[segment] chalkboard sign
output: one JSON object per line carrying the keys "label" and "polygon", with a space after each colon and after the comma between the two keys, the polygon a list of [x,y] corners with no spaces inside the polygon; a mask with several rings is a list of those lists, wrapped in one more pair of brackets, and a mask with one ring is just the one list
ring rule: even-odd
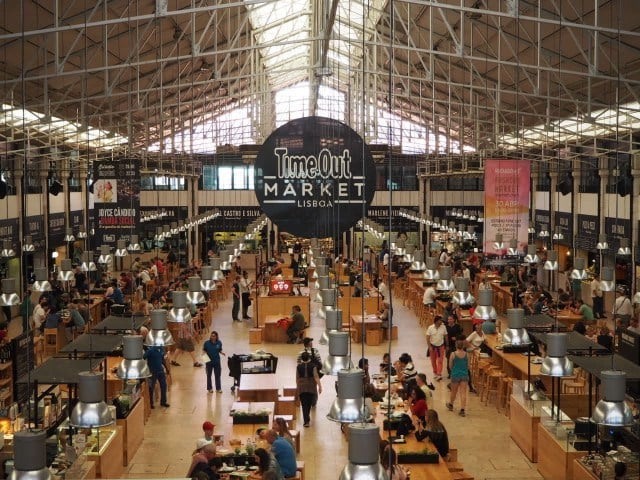
{"label": "chalkboard sign", "polygon": [[31,332],[22,334],[16,337],[11,340],[11,346],[13,362],[14,399],[19,405],[27,401],[30,395],[29,384],[25,383],[17,383],[18,379],[25,376],[35,368],[34,341],[33,342],[34,335],[32,330]]}

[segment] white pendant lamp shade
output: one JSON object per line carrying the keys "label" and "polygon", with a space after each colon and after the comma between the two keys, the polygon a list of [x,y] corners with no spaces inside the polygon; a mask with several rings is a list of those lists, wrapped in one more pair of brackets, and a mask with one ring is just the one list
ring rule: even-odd
{"label": "white pendant lamp shade", "polygon": [[439,279],[437,283],[436,290],[443,292],[449,292],[453,290],[455,286],[452,280],[451,281],[452,275],[452,268],[449,266],[442,266],[439,270]]}
{"label": "white pendant lamp shade", "polygon": [[389,480],[389,476],[379,461],[379,454],[380,438],[379,427],[374,423],[352,423],[347,426],[349,435],[348,462],[339,476],[339,480]]}
{"label": "white pendant lamp shade", "polygon": [[66,231],[63,241],[68,242],[73,242],[75,241],[75,237],[73,233],[73,229],[69,228],[67,228]]}
{"label": "white pendant lamp shade", "polygon": [[533,264],[534,263],[538,263],[540,260],[537,254],[537,248],[535,244],[531,245],[527,245],[527,253],[525,257],[524,258],[524,262],[527,263]]}
{"label": "white pendant lamp shade", "polygon": [[200,287],[202,291],[207,292],[211,291],[216,290],[217,286],[215,281],[213,278],[214,270],[212,266],[202,266],[201,271],[201,278]]}
{"label": "white pendant lamp shade", "polygon": [[505,245],[503,241],[503,235],[499,233],[498,232],[495,236],[495,240],[493,246],[495,250],[501,250],[505,248]]}
{"label": "white pendant lamp shade", "polygon": [[0,295],[0,306],[12,306],[20,304],[20,299],[16,291],[16,278],[6,278],[1,281],[2,288],[2,292]]}
{"label": "white pendant lamp shade", "polygon": [[132,234],[130,237],[130,241],[128,246],[127,249],[129,252],[139,252],[142,250],[141,246],[139,242],[139,236],[136,234]]}
{"label": "white pendant lamp shade", "polygon": [[564,240],[564,238],[565,238],[563,233],[559,231],[555,231],[552,237],[552,240]]}
{"label": "white pendant lamp shade", "polygon": [[332,421],[343,423],[352,423],[358,421],[366,421],[365,415],[363,411],[363,385],[364,371],[357,368],[341,370],[338,372],[337,391],[337,396],[330,408],[327,418]]}
{"label": "white pendant lamp shade", "polygon": [[588,275],[585,269],[586,260],[583,258],[574,258],[574,267],[569,277],[573,280],[583,280],[587,279]]}
{"label": "white pendant lamp shade", "polygon": [[98,258],[98,263],[105,265],[111,263],[112,259],[112,256],[110,252],[110,247],[107,245],[103,245],[99,247],[100,253],[100,254]]}
{"label": "white pendant lamp shade", "polygon": [[425,260],[425,269],[422,277],[426,280],[439,280],[440,276],[438,269],[438,262],[439,264],[438,258],[434,257],[426,257]]}
{"label": "white pendant lamp shade", "polygon": [[324,313],[325,326],[325,330],[322,334],[320,340],[320,344],[324,345],[328,344],[329,338],[329,333],[333,332],[340,331],[342,327],[342,313],[343,313],[341,309],[335,309],[330,306],[323,307],[318,310]]}
{"label": "white pendant lamp shade", "polygon": [[139,335],[123,335],[123,358],[117,369],[116,374],[118,378],[125,380],[133,380],[147,378],[151,376],[146,360],[143,359],[143,338]]}
{"label": "white pendant lamp shade", "polygon": [[160,227],[156,227],[156,232],[154,236],[154,240],[157,241],[162,241],[165,239],[163,231],[163,228],[159,226]]}
{"label": "white pendant lamp shade", "polygon": [[615,291],[615,275],[614,268],[609,266],[603,266],[601,270],[600,278],[600,282],[601,290],[604,292]]}
{"label": "white pendant lamp shade", "polygon": [[168,239],[172,236],[171,229],[169,225],[165,225],[162,227],[163,233],[163,237],[164,239]]}
{"label": "white pendant lamp shade", "polygon": [[621,238],[619,241],[619,247],[617,252],[617,256],[618,255],[624,256],[631,255],[631,250],[629,246],[629,239],[627,238]]}
{"label": "white pendant lamp shade", "polygon": [[519,256],[520,252],[518,250],[518,240],[515,238],[513,238],[509,240],[509,247],[507,250],[507,255],[510,256]]}
{"label": "white pendant lamp shade", "polygon": [[553,377],[567,377],[573,375],[573,362],[566,358],[567,346],[567,333],[549,333],[546,335],[547,351],[547,355],[544,359],[540,369],[540,374]]}
{"label": "white pendant lamp shade", "polygon": [[423,272],[426,267],[424,260],[424,254],[423,250],[416,250],[413,256],[413,260],[410,266],[410,272]]}
{"label": "white pendant lamp shade", "polygon": [[188,278],[188,286],[189,290],[187,293],[187,301],[194,306],[206,303],[206,299],[201,289],[201,278],[198,276],[193,276]]}
{"label": "white pendant lamp shade", "polygon": [[532,222],[529,222],[529,226],[527,231],[529,235],[530,234],[535,234],[535,228]]}
{"label": "white pendant lamp shade", "polygon": [[328,276],[329,272],[329,268],[324,262],[316,265],[316,272],[320,278],[321,275],[322,276]]}
{"label": "white pendant lamp shade", "polygon": [[170,332],[167,327],[168,323],[168,312],[163,309],[155,309],[151,311],[151,327],[144,341],[145,346],[158,346],[162,347],[174,344],[174,341]]}
{"label": "white pendant lamp shade", "polygon": [[607,250],[609,247],[606,234],[600,234],[598,237],[598,241],[596,245],[596,249],[599,250]]}
{"label": "white pendant lamp shade", "polygon": [[493,289],[478,289],[478,304],[474,310],[473,317],[475,319],[486,321],[491,321],[497,319],[497,312],[493,304]]}
{"label": "white pendant lamp shade", "polygon": [[70,281],[74,279],[74,273],[72,269],[72,263],[71,259],[63,259],[61,262],[61,266],[58,275],[57,279],[61,281]]}
{"label": "white pendant lamp shade", "polygon": [[121,240],[117,240],[117,245],[115,253],[115,256],[120,257],[125,257],[128,255],[128,251],[126,247],[126,240],[120,239]]}
{"label": "white pendant lamp shade", "polygon": [[192,318],[190,311],[187,307],[187,292],[183,291],[172,291],[172,303],[173,305],[169,313],[169,321],[176,323],[183,323],[190,322]]}
{"label": "white pendant lamp shade", "polygon": [[455,291],[452,297],[452,302],[457,305],[463,307],[467,306],[471,306],[475,302],[475,298],[469,293],[469,279],[465,278],[456,278],[454,281]]}
{"label": "white pendant lamp shade", "polygon": [[52,287],[48,279],[48,273],[46,268],[39,267],[34,269],[35,281],[32,288],[36,291],[42,292],[51,291]]}
{"label": "white pendant lamp shade", "polygon": [[87,238],[87,234],[86,230],[82,225],[78,231],[77,238],[80,239],[85,239]]}
{"label": "white pendant lamp shade", "polygon": [[322,306],[329,306],[333,307],[336,306],[337,298],[337,290],[332,288],[320,290],[320,294],[322,301]]}
{"label": "white pendant lamp shade", "polygon": [[527,331],[524,327],[524,310],[519,308],[507,309],[508,325],[508,329],[503,334],[503,342],[512,345],[527,345],[531,344],[531,341]]}
{"label": "white pendant lamp shade", "polygon": [[3,247],[0,251],[0,257],[6,258],[10,258],[15,256],[15,251],[13,248],[11,240],[3,240]]}
{"label": "white pendant lamp shade", "polygon": [[467,230],[463,232],[463,240],[471,240],[475,239],[476,234],[475,231],[475,226],[471,225],[468,225],[466,229]]}
{"label": "white pendant lamp shade", "polygon": [[224,274],[221,269],[221,259],[219,258],[211,258],[210,261],[210,266],[212,267],[213,273],[212,279],[215,281],[223,281],[225,278]]}
{"label": "white pendant lamp shade", "polygon": [[178,235],[180,232],[177,222],[171,222],[170,225],[170,229],[172,236]]}
{"label": "white pendant lamp shade", "polygon": [[11,480],[52,480],[52,474],[46,466],[46,431],[23,430],[15,433],[13,437],[13,447],[14,463],[13,470],[8,478]]}
{"label": "white pendant lamp shade", "polygon": [[410,244],[406,245],[403,261],[403,262],[408,263],[412,263],[414,260],[414,254],[416,250],[416,246],[412,244]]}
{"label": "white pendant lamp shade", "polygon": [[602,371],[600,375],[601,383],[600,388],[602,399],[597,403],[592,416],[592,420],[597,424],[615,427],[629,426],[635,424],[634,420],[633,413],[625,401],[626,379],[626,373],[622,371]]}
{"label": "white pendant lamp shade", "polygon": [[33,242],[32,236],[27,234],[24,238],[22,249],[23,252],[34,252],[35,250],[35,245]]}
{"label": "white pendant lamp shade", "polygon": [[220,268],[223,272],[227,272],[231,271],[231,263],[229,260],[229,251],[225,249],[220,251],[220,257],[221,259]]}
{"label": "white pendant lamp shade", "polygon": [[323,374],[336,376],[340,370],[352,368],[353,365],[349,356],[348,357],[349,343],[349,333],[340,331],[338,332],[331,332],[328,334],[329,340],[329,354],[325,359],[322,369]]}
{"label": "white pendant lamp shade", "polygon": [[80,268],[83,272],[87,272],[96,271],[97,269],[96,265],[93,261],[93,251],[84,251],[81,255],[82,262]]}
{"label": "white pendant lamp shade", "polygon": [[549,231],[545,228],[543,227],[539,234],[538,233],[539,238],[548,238],[550,235]]}
{"label": "white pendant lamp shade", "polygon": [[557,252],[554,250],[551,250],[547,251],[547,259],[543,265],[543,269],[547,271],[557,271],[558,269]]}
{"label": "white pendant lamp shade", "polygon": [[79,373],[79,383],[78,390],[79,400],[72,411],[69,420],[70,425],[75,427],[88,428],[101,427],[114,423],[113,417],[104,399],[104,379],[102,374],[87,371]]}
{"label": "white pendant lamp shade", "polygon": [[440,226],[440,221],[439,217],[434,217],[433,221],[431,226],[432,226],[433,229],[438,229]]}

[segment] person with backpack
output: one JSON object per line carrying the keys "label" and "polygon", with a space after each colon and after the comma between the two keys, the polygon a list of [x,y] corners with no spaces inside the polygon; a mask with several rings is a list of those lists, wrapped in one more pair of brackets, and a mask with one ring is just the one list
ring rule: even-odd
{"label": "person with backpack", "polygon": [[310,411],[313,404],[316,403],[318,394],[323,392],[317,368],[312,361],[311,355],[305,350],[301,355],[301,363],[296,366],[296,379],[297,393],[299,397],[302,408],[304,427],[310,427]]}

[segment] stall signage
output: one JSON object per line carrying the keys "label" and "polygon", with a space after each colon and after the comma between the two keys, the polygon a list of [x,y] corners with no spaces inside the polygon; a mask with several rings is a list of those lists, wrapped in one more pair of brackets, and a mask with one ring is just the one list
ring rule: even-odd
{"label": "stall signage", "polygon": [[70,221],[70,227],[74,228],[74,230],[77,230],[84,225],[84,220],[83,211],[81,210],[77,210],[75,211],[71,211],[69,215]]}
{"label": "stall signage", "polygon": [[587,250],[591,251],[596,249],[599,227],[599,217],[597,216],[578,214],[577,217],[577,231],[578,233],[575,237],[575,247],[578,249]]}
{"label": "stall signage", "polygon": [[615,254],[620,246],[620,239],[623,238],[631,239],[631,220],[612,217],[605,217],[605,232],[606,232],[609,249],[602,252],[606,254]]}
{"label": "stall signage", "polygon": [[573,217],[571,213],[567,212],[555,212],[555,228],[557,233],[561,233],[564,235],[564,239],[557,242],[565,245],[572,245],[573,227]]}
{"label": "stall signage", "polygon": [[49,245],[53,248],[60,245],[64,244],[65,224],[65,212],[60,212],[58,213],[50,213],[48,217],[48,229]]}
{"label": "stall signage", "polygon": [[8,219],[0,220],[0,241],[11,240],[14,249],[18,246],[13,244],[18,237],[19,233],[19,223],[17,218]]}
{"label": "stall signage", "polygon": [[336,120],[320,117],[305,117],[288,122],[273,132],[259,149],[255,164],[255,192],[259,205],[268,217],[283,231],[302,237],[328,237],[348,230],[362,217],[363,205],[370,206],[375,192],[375,167],[369,147],[355,131],[345,124]]}
{"label": "stall signage", "polygon": [[284,294],[290,294],[293,290],[293,282],[290,280],[271,280],[269,287],[269,292],[271,295]]}
{"label": "stall signage", "polygon": [[25,235],[31,235],[33,241],[38,241],[43,239],[44,227],[44,220],[43,215],[36,215],[32,216],[29,216],[25,218],[23,227]]}

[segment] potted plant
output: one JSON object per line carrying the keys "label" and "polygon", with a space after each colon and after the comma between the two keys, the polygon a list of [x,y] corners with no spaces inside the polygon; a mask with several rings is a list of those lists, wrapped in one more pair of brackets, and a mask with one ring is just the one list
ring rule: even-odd
{"label": "potted plant", "polygon": [[439,456],[438,452],[434,450],[432,451],[425,447],[422,451],[407,451],[401,450],[398,454],[398,463],[419,463],[434,464],[439,462]]}

